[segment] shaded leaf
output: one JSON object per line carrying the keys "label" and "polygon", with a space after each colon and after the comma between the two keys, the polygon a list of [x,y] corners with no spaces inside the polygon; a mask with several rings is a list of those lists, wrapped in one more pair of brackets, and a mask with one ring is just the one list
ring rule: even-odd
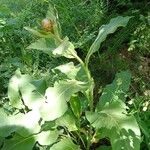
{"label": "shaded leaf", "polygon": [[15,134],[13,138],[5,140],[4,145],[2,148],[2,150],[32,150],[33,147],[35,143],[34,137],[32,136],[27,137],[23,137],[18,134]]}
{"label": "shaded leaf", "polygon": [[49,55],[52,55],[52,50],[53,50],[57,47],[55,43],[54,39],[50,38],[51,39],[41,38],[39,39],[35,42],[30,44],[27,48],[28,49],[34,49],[39,50]]}
{"label": "shaded leaf", "polygon": [[56,120],[56,124],[59,126],[63,126],[67,127],[69,131],[73,131],[77,130],[76,121],[76,119],[74,115],[71,111],[71,110],[68,109],[68,111],[66,111],[66,113],[62,116]]}
{"label": "shaded leaf", "polygon": [[63,138],[61,141],[53,145],[50,149],[51,150],[80,150],[79,146],[74,144],[70,138]]}
{"label": "shaded leaf", "polygon": [[41,38],[48,38],[46,39],[50,38],[54,38],[54,35],[53,34],[49,32],[45,32],[37,29],[35,29],[28,27],[24,27],[24,29],[25,29],[34,35],[37,36]]}
{"label": "shaded leaf", "polygon": [[77,55],[75,49],[74,51],[74,46],[71,42],[67,41],[70,40],[66,37],[65,39],[64,37],[64,40],[57,42],[57,45],[54,38],[47,39],[43,38],[40,39],[28,46],[27,49],[36,49],[41,51],[51,56],[59,57],[63,56],[67,58],[74,58],[74,55]]}
{"label": "shaded leaf", "polygon": [[79,102],[83,99],[79,99],[79,96],[72,96],[70,100],[70,106],[75,116],[79,119],[80,117],[82,108],[81,107],[81,102]]}

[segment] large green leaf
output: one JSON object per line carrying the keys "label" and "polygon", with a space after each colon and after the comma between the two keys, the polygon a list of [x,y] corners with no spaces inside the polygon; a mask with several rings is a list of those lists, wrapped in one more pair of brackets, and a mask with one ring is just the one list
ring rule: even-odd
{"label": "large green leaf", "polygon": [[47,121],[54,120],[57,118],[61,117],[66,111],[67,109],[67,103],[70,99],[72,95],[73,94],[79,91],[84,89],[86,86],[87,85],[83,82],[78,81],[74,80],[66,80],[68,81],[63,81],[55,84],[54,87],[49,87],[46,91],[45,96],[46,98],[44,103],[43,101],[41,108],[40,106],[41,117],[45,120]]}
{"label": "large green leaf", "polygon": [[12,138],[8,139],[6,139],[4,140],[4,144],[2,148],[2,150],[32,150],[33,147],[37,140],[39,144],[44,146],[45,145],[50,145],[57,141],[58,135],[58,131],[56,130],[52,130],[54,131],[44,131],[38,134],[37,134],[26,136],[25,137],[20,135],[19,133],[15,133],[15,134]]}
{"label": "large green leaf", "polygon": [[50,149],[51,150],[80,150],[79,146],[74,144],[70,138],[63,138],[61,141],[53,145]]}
{"label": "large green leaf", "polygon": [[32,150],[33,147],[35,143],[34,137],[32,136],[27,137],[25,138],[19,135],[20,134],[15,134],[13,138],[5,140],[4,145],[2,148],[2,150]]}
{"label": "large green leaf", "polygon": [[97,105],[96,110],[101,110],[104,106],[107,103],[112,101],[116,101],[120,100],[125,101],[125,95],[129,88],[130,83],[131,79],[131,75],[129,71],[123,71],[119,73],[117,73],[115,78],[113,82],[105,87]]}
{"label": "large green leaf", "polygon": [[[44,102],[44,95],[42,95],[46,89],[46,86],[44,81],[39,81],[35,80],[33,81],[29,75],[22,75],[20,71],[18,69],[15,73],[15,74],[10,80],[8,88],[8,95],[10,102],[10,103],[13,107],[20,108],[18,109],[24,108],[24,105],[28,106],[31,109],[38,109],[38,108],[43,100]],[[42,91],[39,91],[40,90]]]}
{"label": "large green leaf", "polygon": [[131,17],[126,16],[128,17],[117,16],[119,17],[114,18],[110,20],[109,24],[104,25],[100,27],[99,32],[97,37],[91,46],[89,50],[86,58],[86,62],[88,63],[90,58],[92,54],[98,51],[100,47],[102,42],[105,40],[108,35],[115,32],[117,28],[122,26],[124,27],[126,26],[128,22]]}
{"label": "large green leaf", "polygon": [[102,128],[104,131],[105,137],[109,137],[110,138],[113,150],[122,150],[120,149],[127,150],[139,150],[140,148],[140,130],[138,125],[134,117],[127,114],[125,104],[121,101],[114,101],[110,103],[105,105],[101,111],[95,112],[86,112],[86,116],[88,120],[94,128],[98,129],[97,130]]}
{"label": "large green leaf", "polygon": [[20,134],[20,135],[25,137],[26,136],[34,133],[38,133],[40,131],[40,127],[38,123],[38,122],[40,119],[40,113],[39,115],[38,111],[31,111],[25,114],[21,114],[21,113],[14,115],[9,115],[9,116],[5,113],[3,109],[0,109],[0,121],[1,119],[0,128],[0,137],[6,137],[12,133],[12,132],[16,132]]}

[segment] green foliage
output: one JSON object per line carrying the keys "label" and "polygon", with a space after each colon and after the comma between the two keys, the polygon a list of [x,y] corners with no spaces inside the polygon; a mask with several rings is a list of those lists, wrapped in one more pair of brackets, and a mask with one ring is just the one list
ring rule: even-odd
{"label": "green foliage", "polygon": [[[125,149],[140,149],[140,131],[137,123],[134,117],[135,116],[129,116],[127,113],[125,104],[121,94],[125,95],[125,91],[127,91],[129,87],[130,82],[130,76],[128,72],[123,72],[119,74],[118,74],[115,79],[113,83],[105,88],[101,97],[100,98],[98,106],[96,110],[96,112],[86,112],[86,117],[93,127],[97,129],[97,134],[99,134],[100,138],[109,137],[112,145],[112,148],[116,150]],[[103,133],[101,136],[101,132]],[[132,144],[128,143],[133,143],[133,146]]]}
{"label": "green foliage", "polygon": [[[75,59],[80,63],[76,65],[72,62],[60,65],[52,69],[52,71],[55,75],[58,72],[65,76],[53,82],[52,86],[47,83],[45,79],[33,79],[30,75],[22,74],[18,69],[10,80],[8,88],[8,96],[11,107],[15,108],[14,112],[10,116],[6,117],[4,110],[2,108],[2,117],[3,123],[0,127],[1,131],[8,131],[4,133],[1,132],[1,136],[4,143],[3,144],[2,149],[8,149],[12,150],[19,149],[33,149],[37,142],[42,148],[53,150],[61,149],[59,150],[70,149],[80,149],[84,148],[89,150],[93,143],[92,141],[95,134],[99,132],[103,134],[103,137],[109,137],[112,149],[114,150],[123,148],[136,150],[140,149],[140,131],[134,116],[128,115],[126,108],[124,94],[128,91],[131,77],[130,72],[122,72],[116,75],[116,78],[111,85],[106,86],[100,99],[95,108],[94,105],[93,93],[94,85],[94,81],[88,67],[89,59],[94,52],[98,51],[100,44],[104,41],[108,34],[113,33],[118,27],[126,25],[130,18],[131,17],[122,17],[120,16],[111,20],[110,23],[101,27],[98,36],[91,46],[84,62],[82,60],[77,54],[73,45],[68,38],[61,39],[60,33],[54,15],[54,9],[50,9],[48,12],[50,18],[54,19],[54,23],[56,24],[54,32],[48,33],[46,34],[30,28],[25,28],[41,38],[27,47],[29,49],[34,49],[42,51],[52,57],[58,58],[59,57],[65,57],[71,59]],[[81,92],[87,102],[83,110],[83,103],[80,96]],[[7,137],[13,133],[15,134],[11,137],[7,139]],[[99,141],[102,137],[98,137]],[[89,126],[87,120],[88,120],[90,124]],[[93,125],[94,129],[91,129]]]}
{"label": "green foliage", "polygon": [[89,62],[89,59],[91,55],[95,52],[99,50],[101,43],[106,39],[107,35],[111,34],[109,33],[114,33],[117,28],[121,26],[123,26],[123,27],[127,25],[128,22],[131,17],[123,17],[119,16],[111,20],[109,24],[101,26],[99,30],[99,33],[96,39],[90,48],[90,50],[88,52],[86,59],[87,62]]}
{"label": "green foliage", "polygon": [[[144,111],[149,110],[149,90],[146,90],[145,82],[140,83],[140,95],[134,88],[136,72],[132,71],[132,79],[130,71],[124,71],[135,65],[130,53],[134,54],[136,47],[141,51],[144,49],[144,56],[148,52],[149,44],[148,45],[149,38],[148,33],[149,19],[145,14],[138,19],[142,9],[138,10],[137,2],[116,0],[112,1],[96,0],[82,2],[78,0],[73,1],[69,0],[62,1],[51,1],[54,6],[48,4],[48,1],[42,0],[38,1],[34,0],[30,1],[27,0],[11,2],[1,0],[0,5],[0,42],[1,46],[0,51],[1,62],[0,69],[0,79],[2,82],[0,88],[2,94],[6,92],[7,82],[8,84],[8,97],[4,96],[0,102],[0,149],[5,150],[36,150],[67,150],[71,149],[102,150],[118,150],[123,149],[132,150],[149,149],[150,138],[149,123],[149,113]],[[40,24],[41,20],[45,17],[53,22],[52,31],[46,31]],[[59,10],[59,21],[56,9]],[[137,30],[130,36],[133,29]],[[15,75],[11,74],[16,70]],[[110,18],[112,18],[109,23],[107,23]],[[81,60],[85,57],[85,61]],[[128,26],[129,19],[131,20]],[[144,93],[145,96],[140,96]],[[126,48],[122,50],[125,45]],[[142,21],[139,25],[139,21]],[[59,26],[61,25],[63,30]],[[129,49],[127,45],[130,45]]]}

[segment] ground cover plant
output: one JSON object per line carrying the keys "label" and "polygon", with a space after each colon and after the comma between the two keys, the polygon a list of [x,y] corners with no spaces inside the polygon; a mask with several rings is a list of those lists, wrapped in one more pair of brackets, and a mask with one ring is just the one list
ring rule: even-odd
{"label": "ground cover plant", "polygon": [[[46,16],[38,27],[33,28],[31,24],[24,24],[21,28],[29,37],[24,36],[30,41],[20,43],[21,57],[17,56],[15,47],[15,53],[9,54],[9,49],[11,49],[11,45],[8,45],[7,50],[10,58],[14,55],[21,60],[14,62],[21,62],[21,65],[17,65],[7,72],[9,81],[6,81],[5,88],[8,87],[8,91],[7,96],[2,96],[0,104],[0,148],[3,150],[64,150],[74,150],[78,149],[87,150],[120,150],[124,149],[131,150],[149,149],[150,132],[149,131],[149,91],[146,82],[149,75],[145,64],[138,69],[142,71],[145,70],[141,76],[138,71],[130,68],[132,64],[132,56],[122,51],[116,52],[127,37],[125,30],[126,30],[135,18],[135,16],[127,14],[110,16],[106,22],[101,20],[109,8],[107,3],[101,0],[92,2],[88,1],[82,3],[78,2],[78,6],[86,6],[91,4],[91,9],[96,9],[100,6],[103,7],[103,12],[101,17],[89,31],[89,27],[84,24],[88,31],[87,33],[83,33],[83,37],[80,36],[79,43],[77,40],[79,35],[74,33],[82,29],[73,24],[74,34],[68,30],[64,31],[65,27],[61,29],[57,9],[59,3],[53,1],[53,5],[49,5]],[[146,31],[149,30],[147,22],[147,18],[143,16],[144,27],[138,26],[132,36],[128,51],[135,53],[135,48],[140,47],[140,52],[144,49],[144,53],[139,53],[135,60],[142,56],[142,60],[148,52],[148,40],[149,36]],[[89,38],[87,34],[93,29],[95,30],[99,22],[101,22],[98,31],[92,33]],[[4,19],[2,19],[2,31],[6,31]],[[139,32],[144,35],[145,39],[136,37]],[[119,43],[117,39],[120,39],[120,45],[111,46],[113,42]],[[127,3],[118,1],[120,8]],[[61,6],[60,10],[64,8],[65,2]],[[120,34],[123,30],[124,38]],[[87,38],[81,43],[84,36]],[[63,24],[68,24],[65,19]],[[70,39],[66,36],[69,32]],[[132,1],[128,1],[129,7]],[[3,48],[6,48],[2,40]],[[2,35],[3,39],[8,36]],[[105,47],[109,50],[104,52]],[[128,60],[130,66],[126,65]],[[71,1],[67,5],[72,5]],[[4,66],[6,62],[2,60]],[[32,61],[28,65],[28,60]],[[79,52],[83,49],[83,53]],[[106,70],[108,73],[103,72]],[[144,92],[144,95],[140,94]]]}

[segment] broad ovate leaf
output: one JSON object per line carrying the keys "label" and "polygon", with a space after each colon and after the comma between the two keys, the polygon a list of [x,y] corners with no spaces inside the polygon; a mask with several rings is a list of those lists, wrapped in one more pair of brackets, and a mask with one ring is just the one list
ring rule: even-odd
{"label": "broad ovate leaf", "polygon": [[57,118],[61,117],[66,111],[68,107],[67,108],[67,103],[70,99],[73,94],[79,91],[84,89],[86,86],[87,85],[83,82],[82,82],[75,80],[66,80],[68,81],[64,81],[57,83],[55,83],[54,87],[49,87],[46,91],[45,95],[46,99],[45,102],[43,102],[40,108],[41,116],[44,120],[49,121],[55,120]]}
{"label": "broad ovate leaf", "polygon": [[72,140],[70,139],[72,138],[62,138],[64,139],[60,139],[62,140],[52,146],[49,150],[80,150],[80,147],[78,145],[74,144]]}
{"label": "broad ovate leaf", "polygon": [[[46,88],[46,84],[44,80],[32,80],[32,78],[28,75],[23,75],[18,69],[15,73],[15,74],[10,80],[8,88],[8,95],[10,102],[10,104],[14,107],[15,107],[19,109],[24,108],[24,105],[28,106],[31,109],[36,109],[40,106],[41,102],[45,100],[44,95]],[[42,91],[39,91],[40,90]]]}
{"label": "broad ovate leaf", "polygon": [[114,101],[110,103],[105,105],[101,111],[95,112],[86,112],[86,116],[88,120],[95,129],[96,127],[96,130],[101,129],[103,129],[105,134],[105,137],[109,137],[112,145],[113,150],[122,150],[120,149],[127,150],[139,150],[140,148],[140,136],[141,136],[139,127],[134,117],[135,116],[129,115],[127,114],[125,105],[122,101],[118,102],[119,101]]}
{"label": "broad ovate leaf", "polygon": [[39,115],[38,111],[31,111],[25,114],[20,113],[15,115],[7,115],[2,108],[1,110],[0,108],[0,121],[1,119],[0,128],[0,137],[6,137],[12,133],[12,132],[16,132],[20,134],[20,135],[25,137],[26,136],[31,134],[38,133],[40,131],[40,127],[38,123],[38,122],[40,119],[40,113]]}
{"label": "broad ovate leaf", "polygon": [[81,67],[79,66],[75,66],[73,62],[69,62],[71,63],[64,64],[57,67],[53,69],[54,73],[57,69],[58,70],[63,73],[70,79],[76,79],[74,78],[78,75],[77,74]]}
{"label": "broad ovate leaf", "polygon": [[105,104],[111,102],[111,101],[115,101],[122,100],[124,103],[125,99],[125,95],[129,88],[129,87],[131,80],[131,75],[129,71],[123,71],[121,72],[116,74],[116,76],[113,82],[105,87],[101,96],[100,95],[99,101],[97,105],[96,110],[99,110],[104,107]]}
{"label": "broad ovate leaf", "polygon": [[89,50],[86,58],[86,62],[88,63],[90,58],[92,54],[98,51],[101,45],[101,44],[106,38],[109,34],[114,33],[117,29],[119,27],[124,27],[126,26],[128,22],[131,17],[127,16],[127,17],[118,16],[118,17],[111,19],[109,23],[105,25],[102,25],[99,30],[98,36],[97,37],[91,46]]}

